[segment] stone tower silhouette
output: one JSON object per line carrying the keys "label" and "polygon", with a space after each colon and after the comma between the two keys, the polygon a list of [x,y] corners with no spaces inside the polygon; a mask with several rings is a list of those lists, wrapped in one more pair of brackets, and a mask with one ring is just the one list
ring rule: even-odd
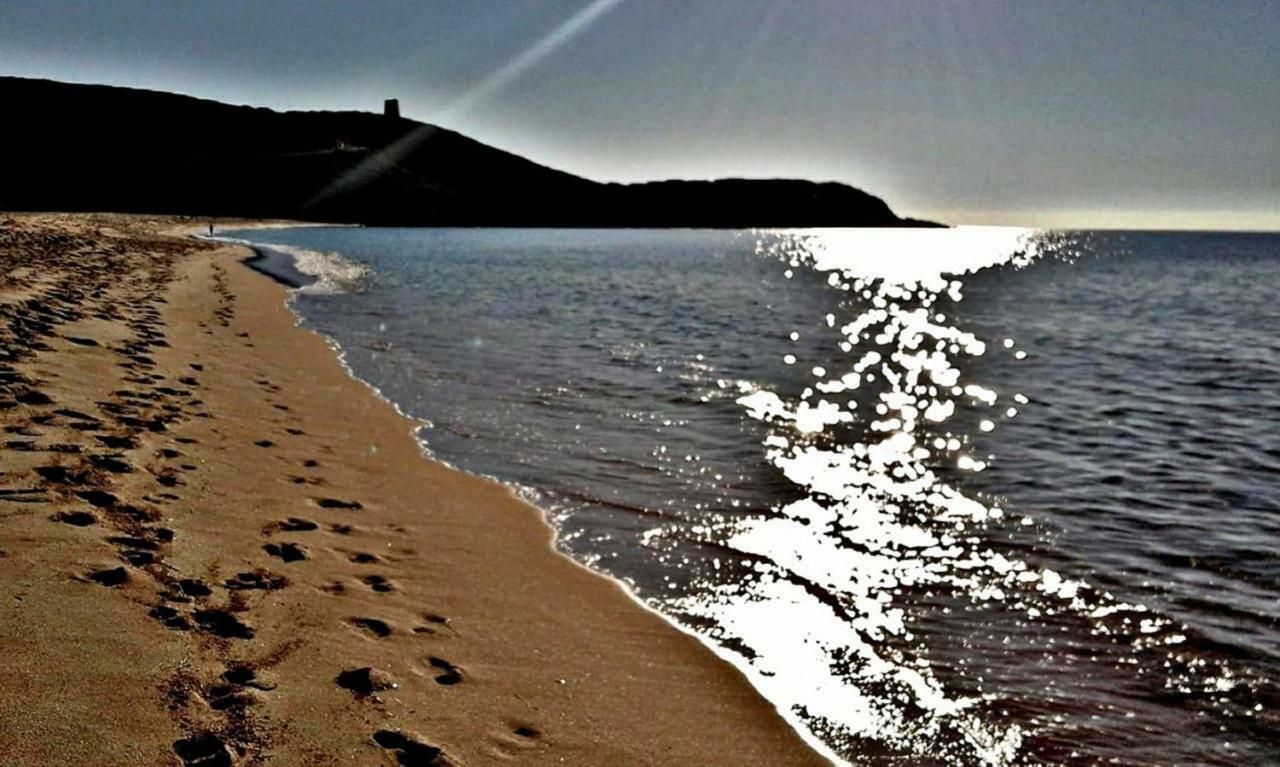
{"label": "stone tower silhouette", "polygon": [[398,99],[392,99],[386,99],[384,102],[384,116],[391,118],[400,118],[400,112]]}

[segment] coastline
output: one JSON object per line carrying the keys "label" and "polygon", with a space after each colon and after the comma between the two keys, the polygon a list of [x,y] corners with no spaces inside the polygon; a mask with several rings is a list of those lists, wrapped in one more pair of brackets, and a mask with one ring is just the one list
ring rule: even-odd
{"label": "coastline", "polygon": [[[517,502],[533,508],[551,531],[551,548],[573,565],[610,582],[638,607],[656,616],[673,628],[703,644],[717,658],[737,669],[759,694],[774,703],[753,681],[753,669],[740,654],[728,650],[710,638],[679,622],[645,600],[627,582],[613,577],[574,557],[556,543],[560,532],[552,522],[550,513],[540,506],[538,489],[508,481],[500,477],[466,470],[435,453],[420,436],[421,429],[432,426],[430,422],[407,412],[375,384],[359,375],[347,361],[346,351],[338,340],[312,329],[307,329],[323,338],[347,375],[364,385],[372,395],[384,402],[411,424],[410,432],[425,459],[472,477],[504,487]],[[269,243],[259,243],[248,239],[216,236],[209,240],[235,244],[252,252],[252,256],[240,262],[267,277],[287,291],[285,301],[300,329],[306,320],[292,301],[297,290],[314,286],[324,279],[297,271],[292,265],[281,265],[279,258],[292,259],[296,257]],[[812,732],[801,717],[774,704],[776,711],[807,745],[831,764],[845,764],[844,760]],[[246,227],[239,230],[293,228],[287,223]],[[297,227],[326,225],[302,223]]]}
{"label": "coastline", "polygon": [[[297,324],[283,286],[244,265],[246,250],[171,235],[202,223],[142,217],[47,214],[7,218],[0,254],[20,265],[0,290],[6,308],[35,295],[56,310],[39,329],[4,339],[30,348],[16,363],[15,405],[0,412],[6,440],[30,445],[5,450],[2,485],[41,492],[0,498],[0,646],[1,761],[164,764],[478,764],[496,761],[573,764],[827,764],[723,657],[644,606],[620,585],[560,555],[542,513],[496,482],[464,474],[423,456],[410,420],[345,369],[326,338]],[[102,250],[113,254],[106,266],[87,260]]]}

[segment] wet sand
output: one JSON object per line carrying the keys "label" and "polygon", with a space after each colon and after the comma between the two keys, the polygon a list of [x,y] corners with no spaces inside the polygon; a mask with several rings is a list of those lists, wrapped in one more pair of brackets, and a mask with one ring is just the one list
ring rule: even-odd
{"label": "wet sand", "polygon": [[241,264],[250,251],[193,241],[181,235],[205,224],[160,218],[46,214],[0,218],[0,757],[3,765],[434,765],[491,763],[597,765],[825,764],[730,665],[629,598],[618,585],[555,554],[542,516],[498,485],[423,459],[405,418],[346,373],[322,337],[296,326],[282,287]]}

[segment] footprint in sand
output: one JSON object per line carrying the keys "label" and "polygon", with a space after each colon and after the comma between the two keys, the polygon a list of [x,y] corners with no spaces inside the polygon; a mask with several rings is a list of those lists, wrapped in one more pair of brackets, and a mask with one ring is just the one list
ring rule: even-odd
{"label": "footprint in sand", "polygon": [[259,569],[254,571],[242,572],[224,582],[224,587],[232,591],[241,590],[255,590],[272,591],[284,588],[289,584],[288,579],[283,576],[273,574],[263,569]]}
{"label": "footprint in sand", "polygon": [[218,735],[206,732],[191,737],[178,740],[173,743],[173,750],[187,767],[232,767],[234,760],[230,749]]}
{"label": "footprint in sand", "polygon": [[436,672],[435,681],[439,684],[446,686],[453,686],[463,681],[462,671],[458,666],[442,658],[432,656],[427,659],[428,665]]}
{"label": "footprint in sand", "polygon": [[248,665],[238,664],[231,664],[222,675],[222,679],[230,684],[245,686],[255,689],[268,692],[276,689],[277,684],[259,679],[256,670]]}
{"label": "footprint in sand", "polygon": [[335,681],[338,685],[353,692],[360,697],[366,697],[371,696],[378,692],[398,688],[399,684],[386,672],[370,667],[347,669],[338,674]]}
{"label": "footprint in sand", "polygon": [[46,394],[36,389],[28,389],[19,393],[13,398],[18,402],[23,404],[36,406],[53,404],[54,400]]}
{"label": "footprint in sand", "polygon": [[112,494],[101,490],[89,490],[87,491],[80,491],[75,494],[95,507],[102,508],[106,508],[114,506],[118,503],[118,498]]}
{"label": "footprint in sand", "polygon": [[326,593],[334,595],[340,595],[346,593],[346,585],[340,581],[334,580],[316,588]]}
{"label": "footprint in sand", "polygon": [[180,486],[186,484],[181,479],[177,472],[172,469],[163,469],[155,474],[157,483],[162,486],[170,488]]}
{"label": "footprint in sand", "polygon": [[374,591],[381,593],[389,593],[396,590],[395,584],[383,576],[379,575],[365,575],[359,579]]}
{"label": "footprint in sand", "polygon": [[106,539],[108,542],[119,547],[155,552],[159,550],[159,543],[138,536],[122,535],[117,536],[111,536]]}
{"label": "footprint in sand", "polygon": [[307,556],[305,548],[298,544],[290,542],[283,543],[273,543],[264,545],[264,550],[270,555],[280,559],[287,563],[306,560]]}
{"label": "footprint in sand", "polygon": [[451,624],[448,618],[435,613],[426,612],[422,614],[423,619],[430,625],[416,626],[413,630],[414,634],[438,635],[440,631],[446,629],[455,636],[457,636],[457,632]]}
{"label": "footprint in sand", "polygon": [[229,666],[217,679],[206,685],[202,685],[202,697],[211,710],[225,712],[239,720],[245,716],[246,709],[262,704],[267,698],[261,693],[273,691],[277,685],[259,680],[254,669],[246,665],[234,664]]}
{"label": "footprint in sand", "polygon": [[77,470],[64,466],[43,466],[34,468],[34,472],[46,483],[68,485],[84,485],[93,481],[94,477],[89,469],[81,469]]}
{"label": "footprint in sand", "polygon": [[363,504],[357,501],[347,501],[331,498],[312,498],[313,502],[319,507],[327,509],[356,510],[363,509]]}
{"label": "footprint in sand", "polygon": [[379,747],[393,752],[400,767],[450,767],[455,763],[447,757],[442,748],[431,745],[416,735],[409,735],[399,731],[383,729],[374,733],[372,739]]}
{"label": "footprint in sand", "polygon": [[347,619],[347,624],[376,638],[381,639],[388,637],[394,632],[391,626],[382,620],[374,618],[356,617]]}
{"label": "footprint in sand", "polygon": [[133,566],[143,568],[149,565],[156,564],[159,560],[155,554],[149,551],[132,549],[123,549],[119,555],[121,559]]}
{"label": "footprint in sand", "polygon": [[90,580],[105,586],[112,587],[118,587],[128,582],[129,578],[127,570],[123,567],[117,567],[98,570],[90,573],[86,577]]}
{"label": "footprint in sand", "polygon": [[134,471],[134,467],[125,460],[123,455],[117,454],[112,454],[108,455],[89,455],[87,459],[91,465],[98,469],[112,473],[130,473]]}
{"label": "footprint in sand", "polygon": [[318,530],[318,524],[310,520],[296,517],[288,517],[290,518],[267,524],[263,529],[263,534],[269,534],[276,531],[291,532],[308,532]]}
{"label": "footprint in sand", "polygon": [[207,597],[212,595],[212,589],[200,579],[187,578],[177,580],[173,585],[173,592],[170,596],[177,601],[187,601]]}
{"label": "footprint in sand", "polygon": [[92,525],[96,523],[97,519],[93,514],[83,511],[64,511],[54,514],[51,518],[51,520],[79,527],[83,527]]}
{"label": "footprint in sand", "polygon": [[128,503],[119,505],[108,505],[104,507],[111,516],[121,519],[125,519],[141,523],[156,522],[161,516],[156,510],[142,508]]}
{"label": "footprint in sand", "polygon": [[252,639],[256,633],[253,628],[242,622],[226,610],[213,609],[196,610],[193,616],[198,627],[205,632],[226,638]]}
{"label": "footprint in sand", "polygon": [[158,605],[149,610],[148,615],[159,622],[167,628],[178,631],[187,631],[191,629],[191,624],[189,620],[174,608],[166,605]]}
{"label": "footprint in sand", "polygon": [[210,685],[204,691],[204,697],[210,708],[216,711],[230,711],[242,714],[245,709],[258,705],[263,702],[263,697],[256,691],[248,688],[243,684],[227,681],[225,672],[221,680]]}
{"label": "footprint in sand", "polygon": [[515,758],[519,752],[537,746],[542,738],[542,731],[537,727],[520,720],[508,720],[503,730],[492,732],[488,736],[493,748],[492,754],[503,760]]}

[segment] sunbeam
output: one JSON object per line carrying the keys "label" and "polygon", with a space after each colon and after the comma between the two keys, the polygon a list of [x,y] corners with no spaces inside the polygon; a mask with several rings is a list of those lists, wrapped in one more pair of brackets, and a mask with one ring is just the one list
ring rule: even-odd
{"label": "sunbeam", "polygon": [[[509,85],[556,51],[583,33],[610,11],[622,4],[625,0],[593,0],[512,59],[448,103],[432,116],[432,122],[447,122],[466,112],[491,95]],[[423,125],[373,154],[337,178],[305,203],[304,207],[311,207],[345,188],[361,184],[404,157],[429,137],[437,129],[432,125]]]}

